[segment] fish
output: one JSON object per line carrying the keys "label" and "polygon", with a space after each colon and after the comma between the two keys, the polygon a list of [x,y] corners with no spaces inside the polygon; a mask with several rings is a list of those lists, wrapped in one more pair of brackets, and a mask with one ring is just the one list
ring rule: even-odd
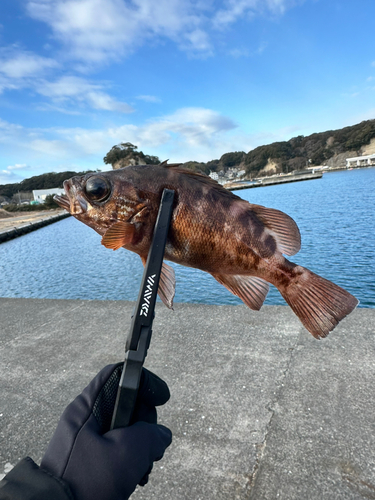
{"label": "fish", "polygon": [[161,299],[167,307],[172,308],[176,285],[173,268],[165,260],[201,270],[211,274],[218,282],[239,298],[252,310],[259,310],[265,300],[270,284],[274,285],[308,331],[317,339],[326,337],[340,321],[355,309],[359,302],[355,297],[341,287],[303,267],[288,260],[285,256],[294,256],[301,248],[301,238],[299,229],[295,221],[282,211],[247,202],[206,175],[189,170],[180,165],[164,162],[157,165],[131,165],[115,170],[75,176],[63,182],[65,194],[54,196],[55,201],[77,219],[92,228],[102,236],[101,242],[106,248],[114,250],[124,248],[138,254],[145,266],[163,190],[167,188],[175,191],[172,217],[167,239],[158,292]]}

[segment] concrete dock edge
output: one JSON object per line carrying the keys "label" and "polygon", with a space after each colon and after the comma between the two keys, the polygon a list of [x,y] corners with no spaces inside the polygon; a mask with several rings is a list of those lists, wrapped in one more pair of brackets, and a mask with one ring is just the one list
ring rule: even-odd
{"label": "concrete dock edge", "polygon": [[68,213],[61,213],[63,214],[53,215],[49,216],[40,218],[40,220],[22,225],[20,225],[11,229],[7,229],[3,231],[0,231],[0,243],[2,243],[26,234],[48,225],[66,218],[71,215]]}
{"label": "concrete dock edge", "polygon": [[[215,306],[191,304],[176,304],[174,313],[158,303],[152,340],[146,366],[165,379],[171,389],[171,399],[159,412],[159,421],[173,430],[173,442],[162,461],[156,463],[147,485],[133,493],[134,500],[275,500],[354,500],[375,498],[375,403],[373,390],[375,377],[375,309],[357,309],[338,326],[327,339],[316,341],[302,326],[289,308],[282,306],[264,306],[260,312],[252,312],[244,306]],[[130,302],[1,298],[0,303],[1,334],[0,356],[0,474],[5,472],[21,458],[27,455],[39,462],[63,409],[104,365],[121,360],[134,304]]]}

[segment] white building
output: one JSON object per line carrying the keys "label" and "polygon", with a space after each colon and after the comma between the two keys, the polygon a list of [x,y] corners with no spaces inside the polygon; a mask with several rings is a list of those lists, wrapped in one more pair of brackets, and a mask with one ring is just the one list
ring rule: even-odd
{"label": "white building", "polygon": [[360,166],[365,166],[374,165],[375,163],[375,154],[370,154],[372,155],[366,155],[357,157],[347,158],[346,161],[346,167],[349,168],[355,166],[359,167]]}
{"label": "white building", "polygon": [[215,172],[211,171],[209,175],[212,179],[217,181],[219,178],[219,176],[217,172]]}
{"label": "white building", "polygon": [[33,190],[33,195],[34,201],[36,201],[40,203],[44,203],[46,199],[47,196],[50,195],[58,194],[60,195],[65,193],[65,190],[60,188],[54,188],[50,189],[38,190]]}

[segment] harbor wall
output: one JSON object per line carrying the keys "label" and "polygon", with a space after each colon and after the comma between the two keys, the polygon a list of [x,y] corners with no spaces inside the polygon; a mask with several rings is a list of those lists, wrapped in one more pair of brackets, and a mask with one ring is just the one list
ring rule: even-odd
{"label": "harbor wall", "polygon": [[255,182],[251,182],[238,184],[235,183],[223,186],[227,189],[231,191],[247,189],[288,183],[319,179],[321,179],[323,175],[322,171],[317,173],[309,174],[289,175],[274,177],[264,178]]}
{"label": "harbor wall", "polygon": [[33,231],[48,225],[66,218],[71,215],[68,213],[59,213],[61,214],[44,217],[38,220],[20,225],[14,227],[10,229],[8,228],[2,231],[0,229],[0,243],[13,239],[26,234]]}

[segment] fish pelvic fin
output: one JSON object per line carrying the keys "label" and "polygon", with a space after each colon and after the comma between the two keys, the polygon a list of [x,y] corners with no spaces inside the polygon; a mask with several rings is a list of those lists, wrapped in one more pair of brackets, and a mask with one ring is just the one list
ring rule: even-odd
{"label": "fish pelvic fin", "polygon": [[251,205],[251,209],[265,226],[270,230],[275,238],[277,246],[281,253],[290,256],[295,254],[301,249],[301,239],[300,232],[297,225],[293,219],[285,213],[275,209],[271,209],[258,205],[249,204]]}
{"label": "fish pelvic fin", "polygon": [[[169,308],[173,310],[173,301],[175,294],[175,276],[174,269],[163,261],[160,277],[159,285],[158,290],[158,294],[163,303]],[[147,257],[141,256],[142,263],[145,267]]]}
{"label": "fish pelvic fin", "polygon": [[338,324],[338,323],[355,309],[359,302],[356,298],[344,289],[328,280],[298,265],[299,270],[298,275],[291,279],[286,286],[278,287],[281,294],[305,327],[314,337],[318,339],[326,337]]}
{"label": "fish pelvic fin", "polygon": [[107,248],[114,250],[116,250],[127,244],[131,243],[134,235],[135,228],[134,224],[129,223],[120,221],[112,225],[106,232],[102,238],[101,243],[103,245]]}
{"label": "fish pelvic fin", "polygon": [[238,297],[252,310],[259,310],[261,307],[266,297],[269,290],[269,285],[267,282],[260,278],[252,276],[240,275],[216,274],[211,274],[219,283],[223,285],[231,292]]}
{"label": "fish pelvic fin", "polygon": [[173,301],[175,294],[175,276],[174,269],[170,266],[163,262],[160,278],[158,292],[159,297],[162,301],[168,308],[173,310]]}

